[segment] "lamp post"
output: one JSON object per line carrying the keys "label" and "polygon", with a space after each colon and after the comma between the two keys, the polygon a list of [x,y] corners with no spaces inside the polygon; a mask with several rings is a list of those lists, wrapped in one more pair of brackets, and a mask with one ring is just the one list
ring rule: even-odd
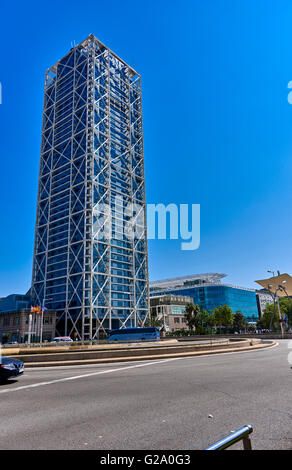
{"label": "lamp post", "polygon": [[[282,317],[280,307],[279,298],[277,295],[277,293],[282,287],[280,284],[277,289],[275,291],[275,293],[274,293],[270,291],[272,296],[274,299],[274,310],[273,315],[270,322],[270,330],[272,326],[272,322],[275,315],[276,307],[276,303],[277,301],[278,310],[279,322],[280,320],[281,336],[283,340],[284,336]],[[268,287],[272,287],[270,284]]]}
{"label": "lamp post", "polygon": [[[284,281],[283,279],[282,284],[285,284],[278,287],[285,293],[285,294],[288,300],[289,299],[291,300],[289,296],[285,287],[285,285],[287,281],[285,279]],[[285,329],[288,329],[288,315],[286,315],[287,319],[287,328]]]}
{"label": "lamp post", "polygon": [[45,299],[44,297],[42,301],[41,312],[41,320],[40,337],[40,344],[42,344],[43,332],[43,317],[45,305],[45,300],[51,300],[54,298],[52,297],[45,297]]}
{"label": "lamp post", "polygon": [[[284,338],[284,332],[285,328],[283,324],[283,320],[280,306],[279,297],[284,297],[283,291],[286,294],[287,298],[289,297],[288,292],[292,295],[292,276],[286,273],[280,274],[280,270],[277,270],[277,275],[275,275],[275,271],[269,270],[266,272],[272,273],[272,278],[271,276],[267,279],[256,280],[255,282],[261,285],[271,296],[273,300],[274,306],[273,313],[271,317],[270,324],[270,329],[276,313],[276,300],[278,303],[278,312],[280,324],[281,329],[282,339]],[[281,291],[281,293],[277,292]]]}
{"label": "lamp post", "polygon": [[45,300],[44,298],[42,302],[41,313],[41,321],[40,336],[40,344],[42,344],[43,330],[43,320],[44,304]]}
{"label": "lamp post", "polygon": [[32,319],[32,315],[30,312],[28,320],[28,344],[32,343],[31,342],[31,333]]}
{"label": "lamp post", "polygon": [[[274,310],[272,318],[271,316],[270,325],[270,331],[272,327],[272,322],[275,315],[276,305],[276,294],[273,293],[271,289],[273,289],[274,286],[270,284],[269,286],[268,284],[268,289],[274,302]],[[275,273],[275,272],[271,270],[267,270],[268,273],[272,273],[274,279]]]}
{"label": "lamp post", "polygon": [[[281,336],[283,340],[284,337],[283,323],[280,307],[279,296],[277,301],[278,305],[278,311],[280,324],[281,332]],[[279,285],[276,291],[281,290],[281,286]]]}
{"label": "lamp post", "polygon": [[[280,307],[279,296],[277,296],[277,292],[283,288],[284,287],[279,284],[274,293],[270,290],[275,288],[275,285],[268,285],[268,288],[274,298],[274,312],[270,322],[270,328],[271,330],[272,321],[274,317],[276,308],[276,303],[277,301],[279,319],[280,323],[281,333],[282,340],[284,337],[284,335],[282,317]],[[268,270],[266,271],[273,274],[273,279],[275,276],[275,272],[271,270]],[[278,269],[277,274],[278,272],[278,276],[280,276],[280,272]]]}

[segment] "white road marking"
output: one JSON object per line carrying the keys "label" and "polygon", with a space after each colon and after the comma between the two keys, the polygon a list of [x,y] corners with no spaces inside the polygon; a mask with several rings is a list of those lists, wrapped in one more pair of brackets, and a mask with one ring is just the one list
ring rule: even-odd
{"label": "white road marking", "polygon": [[[199,356],[191,357],[179,357],[166,359],[158,361],[152,361],[145,363],[112,369],[104,370],[96,372],[69,377],[43,382],[36,383],[9,389],[0,390],[0,394],[1,394],[34,388],[37,388],[43,386],[75,380],[99,375],[104,374],[137,368],[139,368],[174,361],[186,359],[196,359],[200,357],[204,357],[229,355],[249,353],[257,351],[261,351],[261,349],[254,349],[256,350],[244,351],[237,351],[225,353],[211,354],[207,354]],[[274,344],[276,345],[271,346],[268,350],[274,347],[279,345],[279,343]],[[55,368],[58,369],[58,367]]]}
{"label": "white road marking", "polygon": [[81,375],[63,378],[45,382],[41,382],[33,384],[18,387],[11,389],[0,390],[0,393],[5,393],[28,389],[32,388],[36,388],[42,386],[73,380],[104,374],[120,371],[136,368],[143,367],[150,365],[158,364],[162,363],[177,360],[181,358],[170,358],[172,359],[167,359],[160,361],[152,361],[148,363],[138,364],[130,366],[114,369],[105,370]]}

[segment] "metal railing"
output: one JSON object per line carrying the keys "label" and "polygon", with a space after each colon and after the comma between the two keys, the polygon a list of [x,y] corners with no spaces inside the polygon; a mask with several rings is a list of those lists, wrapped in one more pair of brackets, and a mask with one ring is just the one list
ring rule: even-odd
{"label": "metal railing", "polygon": [[242,440],[243,442],[243,449],[246,450],[252,450],[251,441],[250,437],[249,436],[253,431],[253,429],[251,425],[246,425],[236,431],[230,432],[232,433],[218,441],[205,449],[206,450],[223,450],[229,447]]}

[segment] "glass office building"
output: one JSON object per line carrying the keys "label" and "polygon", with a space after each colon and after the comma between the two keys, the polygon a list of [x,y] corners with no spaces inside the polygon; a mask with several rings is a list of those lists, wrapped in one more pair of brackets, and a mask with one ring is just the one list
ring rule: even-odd
{"label": "glass office building", "polygon": [[19,311],[27,309],[30,309],[31,305],[31,299],[30,295],[26,294],[27,295],[19,294],[12,294],[0,299],[0,312],[10,312]]}
{"label": "glass office building", "polygon": [[256,322],[259,318],[259,314],[256,294],[255,290],[239,287],[221,283],[221,279],[226,275],[217,274],[204,274],[155,282],[151,283],[150,288],[150,296],[163,295],[167,293],[192,297],[194,303],[211,313],[214,308],[223,305],[228,305],[232,308],[233,312],[241,311],[248,322]]}
{"label": "glass office building", "polygon": [[143,325],[149,309],[148,300],[148,268],[145,214],[145,195],[141,87],[141,76],[91,34],[46,72],[38,197],[32,285],[33,303],[57,311],[57,334],[63,334],[85,340],[96,338],[100,331],[112,328]]}

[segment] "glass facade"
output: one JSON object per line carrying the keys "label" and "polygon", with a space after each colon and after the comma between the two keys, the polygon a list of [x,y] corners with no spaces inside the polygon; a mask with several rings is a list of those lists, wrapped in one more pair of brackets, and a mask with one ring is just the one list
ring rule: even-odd
{"label": "glass facade", "polygon": [[0,312],[12,312],[19,311],[27,309],[30,309],[31,305],[31,297],[28,295],[16,294],[12,294],[4,298],[0,299]]}
{"label": "glass facade", "polygon": [[239,310],[245,317],[247,321],[257,321],[259,317],[255,290],[254,291],[237,287],[229,286],[222,284],[215,284],[211,285],[206,285],[168,289],[160,292],[156,289],[149,295],[155,295],[172,294],[190,296],[196,304],[210,312],[215,308],[221,305],[229,305],[232,309],[234,313]]}
{"label": "glass facade", "polygon": [[[101,329],[143,325],[148,311],[148,268],[145,214],[145,196],[141,88],[140,76],[97,39],[92,34],[49,70],[46,75],[39,185],[32,287],[33,302],[57,311],[57,333],[76,336],[81,339],[94,339]],[[127,235],[127,227],[132,216],[137,215],[140,230],[136,230],[132,238]],[[136,212],[129,213],[129,204],[136,207]],[[109,219],[111,232],[108,237]]]}
{"label": "glass facade", "polygon": [[171,313],[174,315],[184,315],[185,313],[185,307],[184,305],[180,306],[176,305],[172,305],[174,306],[171,306]]}

